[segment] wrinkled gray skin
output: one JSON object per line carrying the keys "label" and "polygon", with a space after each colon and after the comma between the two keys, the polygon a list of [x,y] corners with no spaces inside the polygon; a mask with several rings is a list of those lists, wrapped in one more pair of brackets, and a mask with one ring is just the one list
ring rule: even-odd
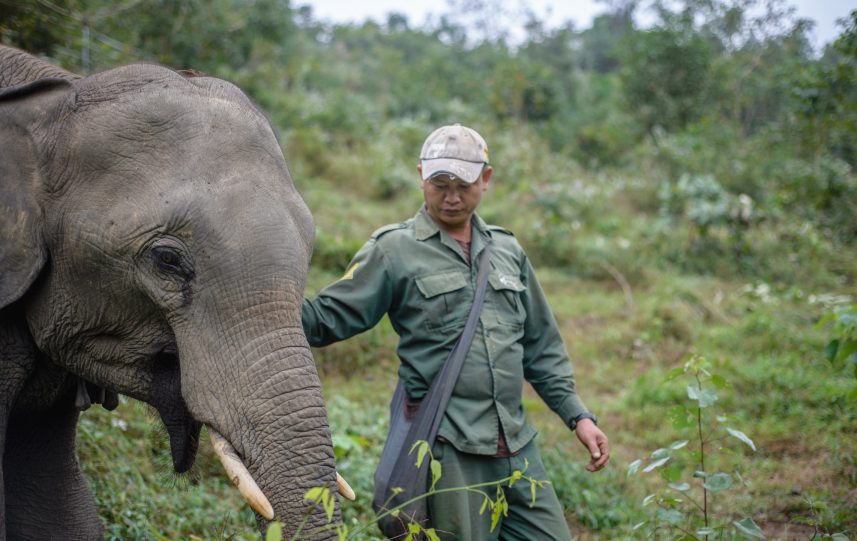
{"label": "wrinkled gray skin", "polygon": [[[313,219],[295,188],[270,123],[238,89],[225,81],[207,77],[190,78],[156,65],[131,65],[81,79],[15,49],[0,47],[0,452],[4,461],[0,483],[0,539],[97,539],[103,537],[94,504],[74,454],[75,427],[81,406],[90,399],[114,408],[118,392],[154,405],[168,430],[175,469],[183,472],[193,464],[202,422],[213,427],[231,442],[286,526],[287,537],[305,515],[304,492],[315,485],[335,488],[333,451],[318,376],[301,327],[300,306],[313,240]],[[326,523],[322,513],[311,516],[310,525]]]}

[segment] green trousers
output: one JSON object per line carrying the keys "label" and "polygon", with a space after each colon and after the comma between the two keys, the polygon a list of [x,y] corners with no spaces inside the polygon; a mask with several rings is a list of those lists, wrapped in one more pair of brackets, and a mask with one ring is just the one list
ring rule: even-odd
{"label": "green trousers", "polygon": [[[491,530],[491,509],[487,508],[480,514],[485,499],[483,495],[473,491],[453,491],[433,496],[429,502],[431,523],[442,540],[471,541],[542,541],[571,541],[570,535],[561,505],[552,486],[537,487],[535,503],[531,507],[532,497],[530,482],[521,479],[511,487],[505,482],[503,488],[508,506],[508,516],[502,516],[495,528]],[[437,441],[432,449],[433,457],[442,463],[442,475],[435,488],[440,489],[467,486],[494,481],[508,477],[516,470],[525,471],[525,460],[527,464],[524,475],[539,480],[548,480],[535,440],[528,443],[516,456],[505,458],[488,457],[460,452],[447,442]],[[480,488],[493,500],[497,499],[496,486]]]}

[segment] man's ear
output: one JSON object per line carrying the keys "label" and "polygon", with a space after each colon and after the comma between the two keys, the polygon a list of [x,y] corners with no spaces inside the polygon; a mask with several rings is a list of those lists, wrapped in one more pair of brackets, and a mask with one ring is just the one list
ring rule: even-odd
{"label": "man's ear", "polygon": [[37,142],[40,138],[36,132],[49,122],[58,99],[68,93],[70,88],[68,81],[57,79],[44,79],[38,81],[0,90],[0,309],[21,298],[36,279],[47,260],[47,252],[44,241],[43,214],[39,198],[43,186],[40,169]]}
{"label": "man's ear", "polygon": [[482,175],[482,191],[487,191],[489,182],[492,176],[493,172],[493,168],[489,165],[486,164],[483,170]]}
{"label": "man's ear", "polygon": [[418,163],[416,167],[420,180],[420,183],[421,189],[425,189],[425,185],[426,181],[422,179],[422,169],[421,164]]}

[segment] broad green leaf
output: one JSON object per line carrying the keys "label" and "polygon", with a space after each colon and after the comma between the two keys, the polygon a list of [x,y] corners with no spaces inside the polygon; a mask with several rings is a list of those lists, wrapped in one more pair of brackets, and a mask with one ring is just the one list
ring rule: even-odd
{"label": "broad green leaf", "polygon": [[826,502],[822,501],[818,500],[820,501],[812,501],[811,507],[815,510],[827,511],[830,509],[829,508]]}
{"label": "broad green leaf", "polygon": [[415,442],[414,446],[416,446],[418,450],[417,458],[415,464],[418,467],[420,467],[429,449],[427,442],[423,441]]}
{"label": "broad green leaf", "polygon": [[414,534],[419,534],[421,531],[420,525],[413,522],[408,522],[408,527],[409,533]]}
{"label": "broad green leaf", "polygon": [[727,427],[726,429],[729,433],[729,434],[743,442],[747,445],[754,451],[757,451],[754,442],[747,436],[743,432]]}
{"label": "broad green leaf", "polygon": [[834,363],[837,358],[838,354],[839,345],[840,343],[839,339],[835,339],[830,341],[825,349],[825,355],[827,359],[830,363]]}
{"label": "broad green leaf", "polygon": [[687,396],[692,400],[697,401],[700,408],[705,408],[714,404],[717,399],[716,393],[710,389],[703,389],[693,385],[687,385]]}
{"label": "broad green leaf", "polygon": [[666,456],[649,464],[643,470],[644,474],[650,472],[659,467],[663,465],[670,460],[671,456]]}
{"label": "broad green leaf", "polygon": [[429,490],[434,490],[437,481],[441,478],[442,474],[442,465],[439,461],[432,458],[430,462],[430,467],[432,475],[431,489]]}
{"label": "broad green leaf", "polygon": [[675,367],[668,371],[665,377],[664,382],[669,382],[680,376],[685,373],[685,368],[680,366],[681,367]]}
{"label": "broad green leaf", "polygon": [[686,446],[689,442],[688,440],[680,440],[682,441],[677,441],[670,445],[670,449],[676,450],[680,449]]}
{"label": "broad green leaf", "polygon": [[661,522],[670,524],[675,525],[682,523],[684,520],[684,515],[679,511],[675,509],[659,509],[656,513],[656,518]]}
{"label": "broad green leaf", "polygon": [[668,449],[664,448],[660,448],[656,450],[650,455],[651,460],[652,459],[659,459],[668,456],[670,456],[670,452]]}
{"label": "broad green leaf", "polygon": [[323,495],[324,487],[311,487],[305,494],[304,499],[306,500],[318,502],[320,501]]}
{"label": "broad green leaf", "polygon": [[667,412],[667,417],[670,421],[674,429],[681,430],[692,426],[694,423],[693,419],[688,411],[686,407],[678,405],[670,408]]}
{"label": "broad green leaf", "polygon": [[686,491],[690,489],[690,485],[686,482],[681,482],[683,483],[670,483],[668,484],[669,488],[682,492]]}
{"label": "broad green leaf", "polygon": [[281,523],[276,521],[271,523],[268,527],[265,538],[265,541],[282,541],[283,533],[283,527]]}
{"label": "broad green leaf", "polygon": [[845,341],[840,343],[840,346],[836,356],[837,363],[844,362],[848,358],[854,353],[857,352],[857,340],[850,340],[846,339]]}
{"label": "broad green leaf", "polygon": [[748,517],[739,521],[734,521],[733,524],[740,533],[748,537],[759,539],[764,539],[765,535],[752,519]]}
{"label": "broad green leaf", "polygon": [[733,483],[732,477],[727,473],[719,472],[709,476],[704,483],[704,488],[713,493],[729,489]]}
{"label": "broad green leaf", "polygon": [[676,482],[680,480],[682,476],[682,467],[674,462],[669,465],[663,468],[660,472],[662,478],[669,483],[672,482]]}
{"label": "broad green leaf", "polygon": [[717,374],[713,374],[710,381],[716,388],[721,389],[726,389],[730,387],[730,383],[726,379],[721,376]]}
{"label": "broad green leaf", "polygon": [[641,459],[637,459],[630,463],[627,470],[627,476],[630,476],[635,474],[639,469],[643,461]]}
{"label": "broad green leaf", "polygon": [[423,531],[426,535],[428,541],[440,541],[440,537],[437,534],[435,529],[434,528],[430,528]]}
{"label": "broad green leaf", "polygon": [[323,506],[328,518],[328,522],[332,520],[335,509],[335,500],[328,489],[326,487],[326,494],[324,494],[322,502]]}
{"label": "broad green leaf", "polygon": [[497,526],[503,514],[503,502],[497,501],[494,506],[492,510],[491,524],[490,531],[493,532]]}
{"label": "broad green leaf", "polygon": [[667,495],[659,499],[659,503],[668,507],[673,508],[677,508],[683,503],[683,499]]}

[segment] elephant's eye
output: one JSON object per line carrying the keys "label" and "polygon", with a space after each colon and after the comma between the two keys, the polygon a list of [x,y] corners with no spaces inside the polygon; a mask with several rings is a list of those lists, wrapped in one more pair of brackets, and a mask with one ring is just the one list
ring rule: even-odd
{"label": "elephant's eye", "polygon": [[185,275],[186,273],[181,264],[181,257],[178,251],[171,247],[156,247],[152,249],[152,254],[155,264],[161,271],[173,274]]}

